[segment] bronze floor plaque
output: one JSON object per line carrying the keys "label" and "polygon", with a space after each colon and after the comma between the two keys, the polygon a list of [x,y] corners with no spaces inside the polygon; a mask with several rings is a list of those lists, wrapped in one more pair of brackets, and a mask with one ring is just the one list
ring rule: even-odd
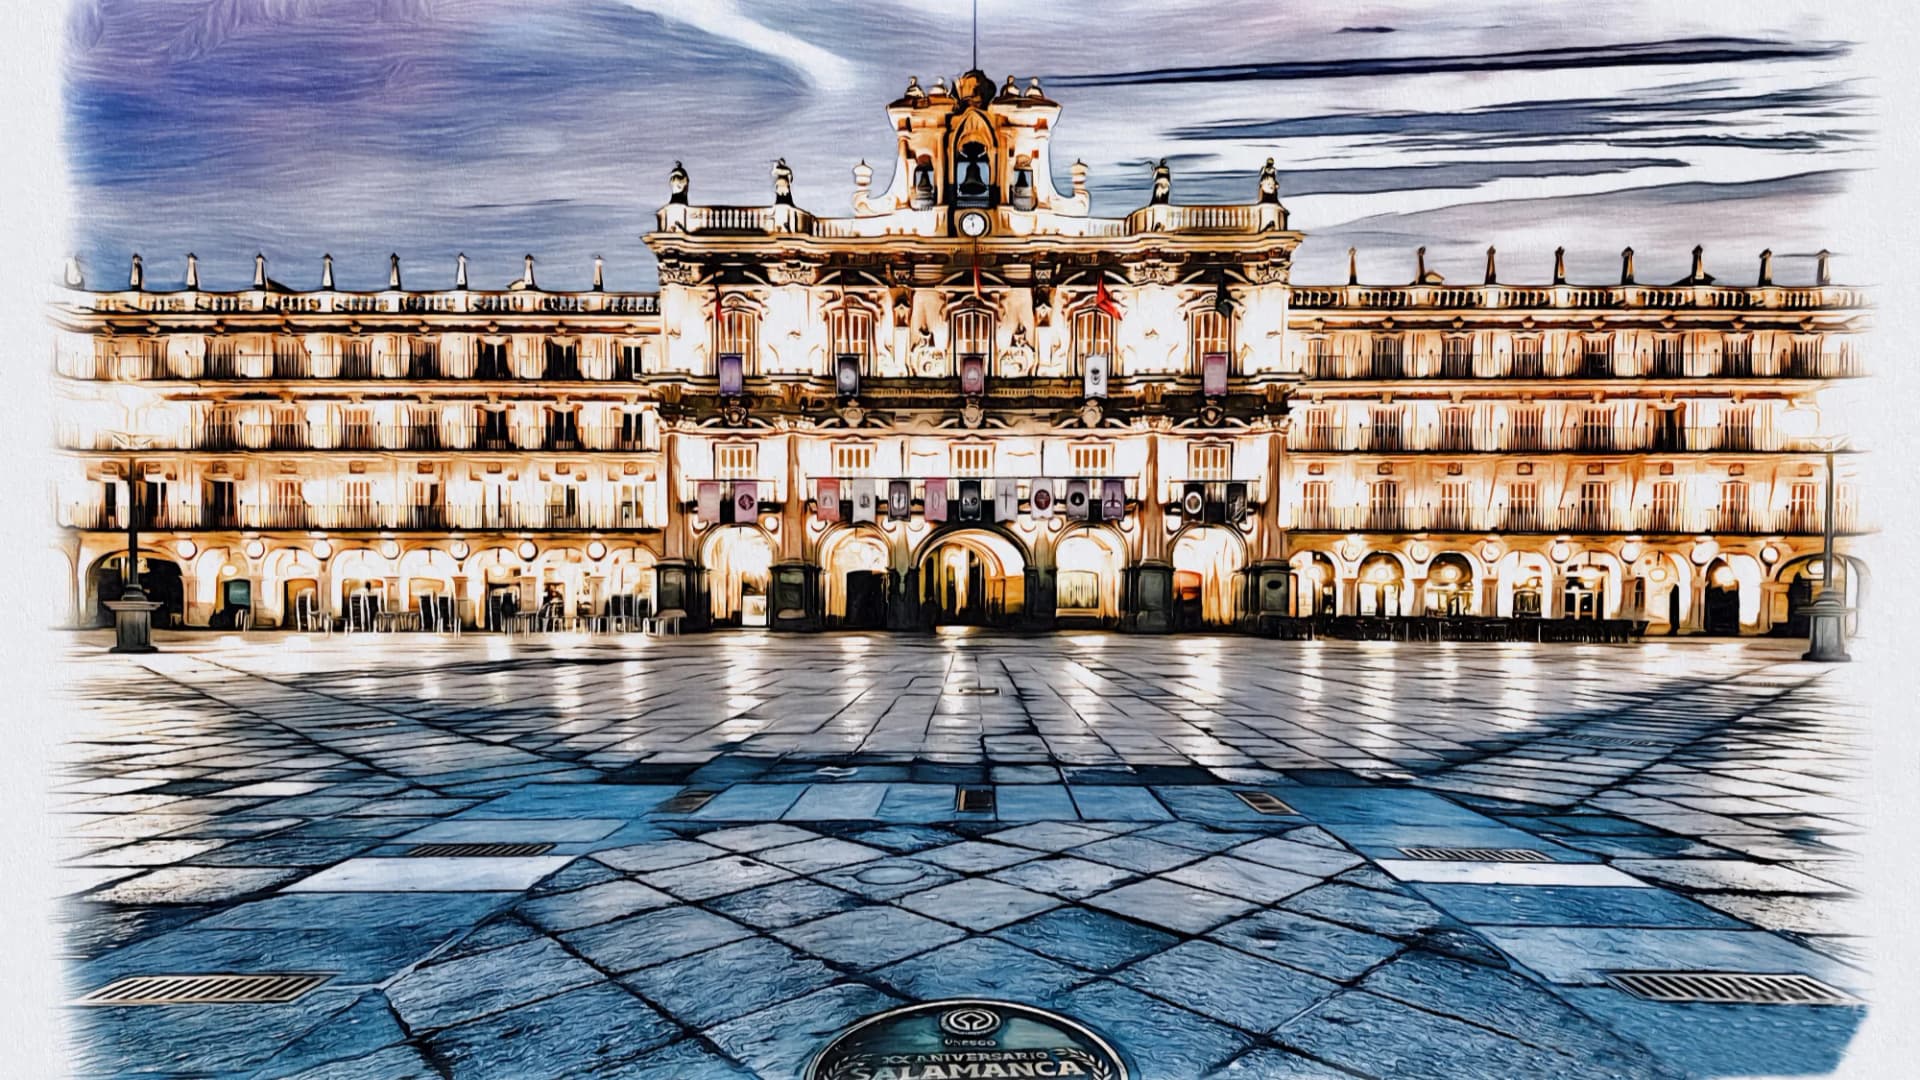
{"label": "bronze floor plaque", "polygon": [[988,1000],[964,999],[926,1003],[881,1013],[855,1022],[813,1057],[804,1080],[1001,1080],[1073,1077],[1094,1080],[1127,1080],[1128,1074],[1119,1054],[1100,1036],[1068,1017],[1017,1003]]}

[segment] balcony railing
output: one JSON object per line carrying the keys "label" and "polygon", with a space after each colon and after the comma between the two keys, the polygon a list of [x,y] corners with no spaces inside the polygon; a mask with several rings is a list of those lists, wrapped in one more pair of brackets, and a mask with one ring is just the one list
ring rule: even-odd
{"label": "balcony railing", "polygon": [[[1392,508],[1308,506],[1293,507],[1287,527],[1299,531],[1338,532],[1410,532],[1583,534],[1774,535],[1817,536],[1824,532],[1824,519],[1818,509],[1719,511],[1692,512],[1682,508],[1642,507],[1627,511],[1576,506],[1553,508],[1437,506]],[[1843,507],[1836,517],[1836,532],[1851,535],[1863,531],[1853,511]]]}
{"label": "balcony railing", "polygon": [[1752,357],[1739,354],[1695,358],[1690,364],[1685,358],[1655,356],[1643,367],[1635,362],[1616,365],[1611,354],[1581,354],[1570,364],[1563,359],[1550,361],[1538,354],[1514,354],[1503,369],[1490,366],[1477,369],[1469,358],[1443,356],[1437,363],[1393,356],[1309,356],[1303,363],[1303,373],[1307,379],[1330,381],[1390,381],[1426,379],[1475,380],[1510,379],[1591,379],[1832,378],[1854,377],[1865,374],[1852,349],[1829,353],[1806,351],[1783,354],[1765,365],[1757,364]]}
{"label": "balcony railing", "polygon": [[[533,530],[586,531],[655,529],[638,504],[588,505],[568,509],[564,504],[510,504],[495,506],[393,503],[293,504],[250,504],[230,509],[184,503],[140,508],[136,524],[141,531],[232,530],[236,529],[369,531]],[[59,516],[62,526],[84,530],[121,531],[126,528],[125,507],[111,509],[95,502],[67,505]]]}

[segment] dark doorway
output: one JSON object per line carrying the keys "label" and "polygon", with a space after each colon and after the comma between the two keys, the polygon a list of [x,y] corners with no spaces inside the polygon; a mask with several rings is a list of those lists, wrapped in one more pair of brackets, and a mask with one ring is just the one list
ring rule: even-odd
{"label": "dark doorway", "polygon": [[1204,580],[1199,572],[1184,570],[1175,570],[1172,584],[1173,606],[1172,612],[1174,629],[1178,631],[1190,631],[1204,629],[1202,588]]}
{"label": "dark doorway", "polygon": [[1707,583],[1704,592],[1703,629],[1707,635],[1736,636],[1740,631],[1738,584],[1731,569],[1723,562],[1716,562],[1707,570]]}
{"label": "dark doorway", "polygon": [[[184,594],[179,566],[168,560],[142,556],[140,566],[140,583],[149,600],[159,602],[162,606],[154,612],[152,625],[156,628],[181,626],[184,616]],[[119,599],[125,590],[125,554],[108,556],[93,570],[93,586],[96,598],[95,625],[112,626],[114,621],[112,611],[106,607],[106,601]]]}
{"label": "dark doorway", "polygon": [[852,629],[880,629],[885,627],[887,610],[888,576],[884,571],[860,571],[848,573],[845,578],[846,596],[845,627]]}

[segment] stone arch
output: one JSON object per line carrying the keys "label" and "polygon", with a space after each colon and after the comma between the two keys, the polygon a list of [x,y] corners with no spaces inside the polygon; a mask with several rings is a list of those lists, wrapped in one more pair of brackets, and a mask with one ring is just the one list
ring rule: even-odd
{"label": "stone arch", "polygon": [[1232,625],[1240,614],[1239,592],[1247,564],[1247,543],[1238,530],[1222,525],[1185,524],[1174,534],[1168,548],[1174,569],[1174,614],[1176,627],[1220,627]]}
{"label": "stone arch", "polygon": [[894,545],[891,537],[875,525],[863,523],[855,525],[836,525],[823,534],[818,546],[823,614],[830,624],[877,628],[885,626],[887,600],[894,580]]}
{"label": "stone arch", "polygon": [[1122,587],[1128,552],[1126,538],[1115,527],[1102,523],[1078,523],[1054,537],[1046,553],[1055,572],[1056,615],[1068,618],[1090,618],[1105,621],[1118,620],[1122,614]]}
{"label": "stone arch", "polygon": [[701,565],[705,568],[710,616],[717,626],[767,626],[770,615],[771,568],[777,548],[774,538],[757,524],[714,525],[700,543]]}
{"label": "stone arch", "polygon": [[935,623],[996,624],[1010,621],[1024,610],[1025,572],[1031,557],[1025,545],[1007,531],[994,526],[969,524],[941,529],[917,545],[914,555],[923,610]]}

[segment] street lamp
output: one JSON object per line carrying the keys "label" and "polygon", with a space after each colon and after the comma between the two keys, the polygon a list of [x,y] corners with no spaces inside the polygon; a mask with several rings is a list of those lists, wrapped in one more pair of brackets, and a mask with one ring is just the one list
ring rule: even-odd
{"label": "street lamp", "polygon": [[1845,619],[1850,612],[1845,603],[1844,590],[1834,591],[1835,573],[1834,551],[1836,520],[1836,498],[1835,455],[1844,445],[1840,436],[1814,434],[1817,419],[1810,408],[1789,409],[1784,419],[1788,424],[1789,434],[1821,451],[1825,460],[1825,481],[1823,523],[1822,585],[1821,594],[1806,606],[1809,619],[1809,646],[1803,660],[1825,662],[1848,662],[1851,658],[1846,650]]}
{"label": "street lamp", "polygon": [[[125,508],[127,540],[126,571],[124,587],[120,599],[104,601],[115,617],[116,641],[110,651],[116,653],[143,654],[157,651],[151,640],[152,613],[163,605],[158,601],[150,600],[140,585],[138,567],[138,509],[135,498],[137,463],[135,457],[129,453],[126,472],[128,495]],[[131,436],[116,436],[115,441],[128,450],[138,449],[144,440]]]}

